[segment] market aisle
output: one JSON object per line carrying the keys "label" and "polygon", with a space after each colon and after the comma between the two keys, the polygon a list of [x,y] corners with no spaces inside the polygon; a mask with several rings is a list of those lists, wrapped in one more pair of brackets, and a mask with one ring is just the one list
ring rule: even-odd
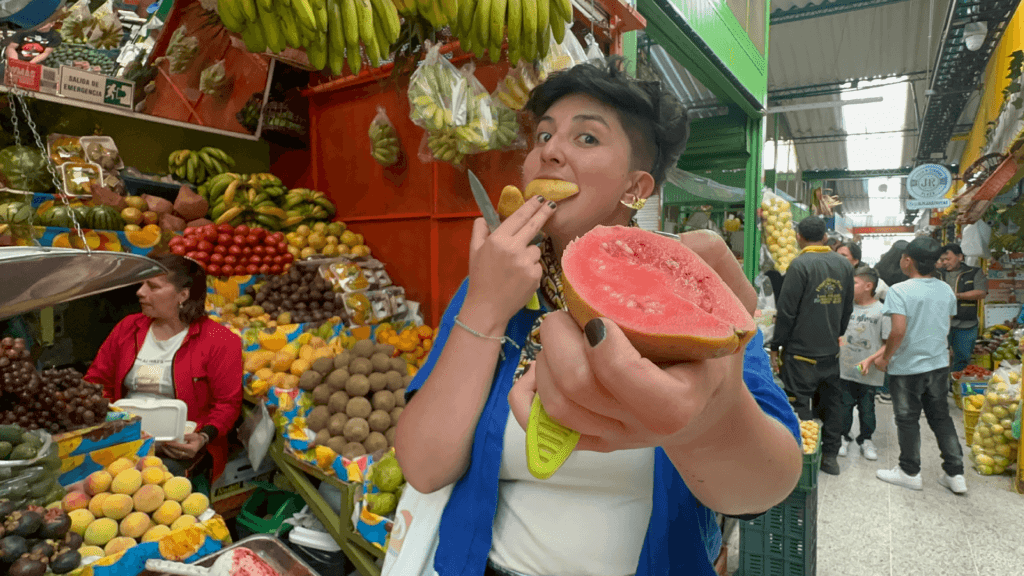
{"label": "market aisle", "polygon": [[[908,576],[941,574],[945,576],[1007,576],[1024,572],[1024,549],[1020,545],[1020,535],[1024,533],[1024,497],[1012,492],[1009,476],[985,477],[978,475],[965,457],[968,494],[960,498],[937,484],[941,461],[934,437],[923,416],[921,422],[924,491],[917,492],[883,483],[875,477],[876,469],[895,467],[898,457],[898,447],[891,405],[878,404],[877,409],[878,429],[874,436],[880,459],[875,462],[865,460],[853,443],[848,457],[838,459],[843,472],[838,476],[819,474],[818,552],[817,576]],[[730,539],[729,569],[732,574],[738,566],[738,528]],[[962,413],[949,398],[950,412],[963,439]]]}

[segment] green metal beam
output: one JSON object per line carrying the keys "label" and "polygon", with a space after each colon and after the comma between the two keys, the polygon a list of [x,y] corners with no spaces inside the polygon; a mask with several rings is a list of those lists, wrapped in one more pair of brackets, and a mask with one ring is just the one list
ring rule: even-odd
{"label": "green metal beam", "polygon": [[906,0],[827,0],[819,4],[809,4],[805,6],[791,8],[787,10],[776,10],[771,13],[770,22],[773,25],[804,20],[854,11],[899,3]]}
{"label": "green metal beam", "polygon": [[912,171],[913,167],[900,167],[902,168],[884,169],[854,170],[839,169],[831,170],[806,170],[802,172],[804,180],[841,180],[862,179],[880,177],[890,177],[907,176]]}
{"label": "green metal beam", "polygon": [[751,118],[747,120],[747,127],[748,159],[746,169],[746,200],[744,208],[744,257],[743,262],[745,275],[752,283],[759,272],[761,239],[760,238],[760,227],[757,220],[757,212],[761,203],[762,175],[762,161],[764,141],[764,134],[766,127],[766,118],[759,119]]}

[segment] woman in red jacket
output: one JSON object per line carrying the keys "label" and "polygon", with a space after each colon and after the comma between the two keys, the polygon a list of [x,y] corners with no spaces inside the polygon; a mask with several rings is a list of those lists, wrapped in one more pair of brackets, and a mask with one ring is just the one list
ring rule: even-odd
{"label": "woman in red jacket", "polygon": [[222,473],[227,459],[227,435],[237,419],[241,408],[243,367],[241,339],[236,335],[205,315],[206,274],[198,264],[181,256],[168,254],[155,257],[170,273],[146,280],[138,291],[142,313],[128,316],[119,323],[101,347],[84,380],[104,385],[104,396],[113,402],[123,398],[175,398],[184,401],[188,408],[188,419],[197,423],[196,432],[185,435],[182,442],[169,441],[158,444],[157,451],[174,474],[191,469],[207,452],[213,458],[211,483]]}

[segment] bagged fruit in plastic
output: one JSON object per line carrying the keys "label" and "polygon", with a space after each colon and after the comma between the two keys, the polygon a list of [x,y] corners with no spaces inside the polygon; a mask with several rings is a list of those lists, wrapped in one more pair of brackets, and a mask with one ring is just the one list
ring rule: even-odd
{"label": "bagged fruit in plastic", "polygon": [[790,203],[769,190],[764,189],[761,207],[764,238],[764,242],[768,247],[777,270],[781,273],[785,273],[793,259],[798,255],[798,249],[795,231],[793,225]]}
{"label": "bagged fruit in plastic", "polygon": [[200,91],[210,96],[217,97],[221,97],[226,95],[230,92],[231,82],[231,77],[228,76],[224,60],[222,59],[206,68],[201,72],[199,85]]}
{"label": "bagged fruit in plastic", "polygon": [[1018,440],[1014,435],[1013,428],[1014,418],[1020,404],[1021,376],[1021,365],[1017,365],[1000,367],[990,378],[978,419],[972,437],[968,439],[971,445],[970,456],[979,474],[986,475],[1002,474],[1006,468],[1017,460]]}
{"label": "bagged fruit in plastic", "polygon": [[376,115],[369,127],[369,135],[371,143],[371,156],[382,166],[387,167],[393,165],[397,162],[400,152],[400,141],[396,130],[383,106],[378,106]]}

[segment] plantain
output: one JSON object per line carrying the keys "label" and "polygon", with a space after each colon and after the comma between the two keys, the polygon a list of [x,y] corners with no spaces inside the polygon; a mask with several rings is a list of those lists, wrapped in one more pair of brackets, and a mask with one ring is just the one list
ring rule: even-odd
{"label": "plantain", "polygon": [[291,8],[295,13],[299,22],[306,28],[311,31],[314,31],[318,29],[315,14],[308,0],[291,0]]}
{"label": "plantain", "polygon": [[491,29],[489,24],[492,5],[492,0],[479,0],[477,6],[475,15],[473,19],[474,44],[485,48],[489,46],[490,32]]}
{"label": "plantain", "polygon": [[[336,55],[339,62],[343,64],[344,60],[344,53],[346,46],[346,33],[342,9],[342,4],[341,0],[328,0],[327,8],[328,12],[328,30],[329,60],[334,60],[330,56]],[[336,76],[341,74],[340,68],[335,74]]]}
{"label": "plantain", "polygon": [[537,36],[538,14],[537,4],[547,0],[521,0],[522,12],[522,27],[520,43],[521,44],[520,53],[522,58],[528,62],[531,62],[537,58]]}

